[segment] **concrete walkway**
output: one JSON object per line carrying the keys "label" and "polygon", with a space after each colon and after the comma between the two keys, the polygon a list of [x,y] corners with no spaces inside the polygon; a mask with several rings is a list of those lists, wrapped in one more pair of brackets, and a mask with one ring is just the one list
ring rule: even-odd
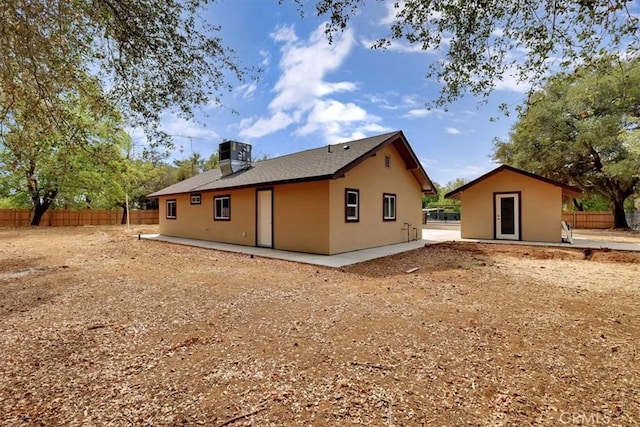
{"label": "concrete walkway", "polygon": [[612,250],[633,251],[640,251],[640,241],[637,243],[630,243],[616,242],[601,240],[595,240],[579,237],[573,237],[573,244],[567,243],[555,243],[539,242],[521,241],[499,240],[462,239],[459,229],[423,229],[423,240],[430,242],[456,241],[497,244],[509,244],[533,246],[559,247],[572,248],[585,248],[598,249],[607,248]]}
{"label": "concrete walkway", "polygon": [[575,248],[587,248],[596,249],[607,248],[613,250],[640,251],[640,243],[625,243],[575,238],[573,244],[565,243],[524,242],[520,241],[463,239],[460,236],[460,229],[423,229],[422,240],[349,252],[333,255],[321,255],[279,250],[267,248],[246,246],[167,236],[156,234],[140,235],[141,238],[191,246],[263,257],[337,268],[412,250],[428,245],[450,241],[537,246]]}
{"label": "concrete walkway", "polygon": [[333,255],[324,255],[287,251],[267,248],[246,246],[199,240],[167,236],[156,234],[140,235],[141,239],[153,240],[230,252],[291,261],[303,263],[337,268],[416,249],[428,244],[440,243],[436,241],[425,241],[421,240],[349,252]]}

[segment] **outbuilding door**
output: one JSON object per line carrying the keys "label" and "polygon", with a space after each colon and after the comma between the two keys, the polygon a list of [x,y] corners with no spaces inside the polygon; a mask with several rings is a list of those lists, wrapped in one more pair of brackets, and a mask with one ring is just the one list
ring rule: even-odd
{"label": "outbuilding door", "polygon": [[256,193],[257,204],[256,215],[256,246],[273,247],[273,189],[259,189]]}
{"label": "outbuilding door", "polygon": [[520,193],[498,193],[494,195],[495,199],[495,239],[520,240]]}

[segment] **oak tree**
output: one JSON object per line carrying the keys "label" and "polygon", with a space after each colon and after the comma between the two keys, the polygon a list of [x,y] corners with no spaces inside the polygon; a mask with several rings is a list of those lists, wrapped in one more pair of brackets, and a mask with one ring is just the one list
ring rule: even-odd
{"label": "oak tree", "polygon": [[1,171],[5,183],[12,178],[25,181],[26,194],[34,203],[33,223],[37,224],[44,211],[60,196],[63,180],[86,183],[111,161],[120,149],[123,125],[119,120],[124,117],[128,126],[144,129],[152,145],[170,144],[170,137],[160,129],[161,114],[169,109],[184,117],[192,117],[194,106],[219,103],[221,93],[231,88],[230,82],[236,78],[243,78],[248,71],[238,66],[232,50],[226,47],[219,36],[220,28],[210,25],[200,18],[200,11],[211,1],[203,0],[4,0],[0,6],[0,133]]}
{"label": "oak tree", "polygon": [[12,101],[9,112],[0,126],[0,170],[2,170],[7,193],[30,201],[34,211],[31,224],[38,225],[45,212],[57,201],[67,207],[91,207],[91,199],[97,199],[96,195],[117,193],[120,177],[127,171],[127,160],[123,154],[130,139],[123,129],[122,115],[101,95],[100,85],[93,79],[86,77],[81,91],[69,90],[60,92],[58,97],[50,102],[39,99],[39,95],[23,89],[25,96]]}
{"label": "oak tree", "polygon": [[595,66],[581,67],[572,73],[560,74],[550,79],[543,89],[531,95],[506,141],[496,141],[494,156],[496,160],[554,179],[578,186],[588,194],[599,194],[608,198],[613,211],[615,228],[628,228],[624,210],[625,201],[640,189],[640,59],[636,58],[626,61],[614,57],[598,62]]}
{"label": "oak tree", "polygon": [[208,24],[200,16],[203,7],[212,2],[207,0],[4,0],[0,9],[0,100],[4,109],[1,121],[11,112],[11,105],[23,99],[23,88],[37,94],[42,101],[48,103],[61,96],[61,89],[82,91],[84,76],[96,77],[104,93],[125,115],[131,125],[144,128],[154,143],[168,141],[168,136],[158,130],[162,111],[171,109],[185,116],[192,116],[194,106],[219,102],[221,93],[231,88],[231,82],[236,78],[243,78],[249,70],[239,67],[233,51],[225,46],[219,35],[221,28]]}
{"label": "oak tree", "polygon": [[[374,42],[372,48],[387,48],[393,43],[406,42],[424,51],[437,53],[426,71],[426,79],[434,78],[444,84],[435,105],[447,104],[469,92],[476,95],[488,95],[501,79],[513,77],[525,83],[540,83],[549,69],[572,68],[577,64],[588,64],[610,52],[635,53],[640,46],[640,16],[632,0],[552,0],[530,1],[478,0],[404,0],[384,3],[393,6],[387,33]],[[347,27],[354,16],[376,1],[372,0],[315,0],[315,14],[329,18],[326,30],[329,36]],[[301,0],[294,0],[304,15],[308,3]]]}

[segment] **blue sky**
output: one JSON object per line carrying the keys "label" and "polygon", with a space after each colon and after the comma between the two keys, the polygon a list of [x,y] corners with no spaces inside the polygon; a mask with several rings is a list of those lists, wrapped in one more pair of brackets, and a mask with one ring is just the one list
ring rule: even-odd
{"label": "blue sky", "polygon": [[[495,167],[491,159],[494,137],[505,138],[516,116],[504,117],[496,107],[503,102],[514,107],[523,100],[527,87],[510,80],[498,83],[487,104],[480,104],[478,98],[468,97],[448,106],[448,111],[425,109],[425,102],[436,98],[440,88],[439,82],[425,80],[427,65],[436,58],[437,52],[425,52],[398,41],[386,50],[371,50],[370,45],[376,38],[386,35],[392,15],[391,2],[373,2],[354,19],[347,31],[337,36],[330,46],[324,33],[324,20],[308,15],[303,20],[290,0],[279,6],[277,0],[234,0],[211,4],[205,15],[209,23],[222,26],[221,38],[235,50],[242,65],[262,67],[258,82],[237,83],[233,91],[223,97],[224,107],[210,105],[199,110],[196,121],[188,122],[170,113],[164,115],[163,128],[175,137],[176,148],[172,155],[176,159],[188,158],[193,150],[208,157],[224,138],[252,144],[254,156],[266,155],[273,157],[320,146],[397,130],[404,132],[430,177],[440,184],[459,178],[472,179]],[[231,108],[239,112],[233,115]]]}

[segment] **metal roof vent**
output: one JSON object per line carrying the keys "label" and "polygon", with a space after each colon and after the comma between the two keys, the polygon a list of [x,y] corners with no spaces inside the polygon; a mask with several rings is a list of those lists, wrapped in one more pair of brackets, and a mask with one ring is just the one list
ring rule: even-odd
{"label": "metal roof vent", "polygon": [[251,167],[251,145],[249,144],[233,141],[225,141],[219,144],[219,160],[222,176],[227,176]]}

